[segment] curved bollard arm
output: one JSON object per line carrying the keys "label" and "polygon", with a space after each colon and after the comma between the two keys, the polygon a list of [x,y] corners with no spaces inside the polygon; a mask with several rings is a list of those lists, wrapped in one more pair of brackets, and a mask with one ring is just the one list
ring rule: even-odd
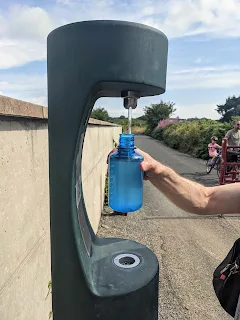
{"label": "curved bollard arm", "polygon": [[129,320],[154,320],[158,318],[158,260],[150,249],[134,241],[122,239],[100,238],[95,236],[90,225],[83,198],[81,172],[81,163],[83,143],[89,117],[95,101],[100,97],[121,97],[124,91],[133,91],[138,93],[139,97],[161,94],[165,91],[168,42],[166,36],[159,31],[140,24],[116,21],[90,21],[66,25],[55,30],[48,36],[47,58],[48,80],[49,134],[50,202],[51,226],[51,244],[53,311],[54,320]]}

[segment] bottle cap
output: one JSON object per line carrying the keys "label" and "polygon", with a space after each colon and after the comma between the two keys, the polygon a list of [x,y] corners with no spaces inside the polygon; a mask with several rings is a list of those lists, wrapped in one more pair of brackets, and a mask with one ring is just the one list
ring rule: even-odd
{"label": "bottle cap", "polygon": [[122,149],[123,148],[132,148],[136,147],[134,145],[134,134],[120,134],[119,143],[119,144],[118,148]]}

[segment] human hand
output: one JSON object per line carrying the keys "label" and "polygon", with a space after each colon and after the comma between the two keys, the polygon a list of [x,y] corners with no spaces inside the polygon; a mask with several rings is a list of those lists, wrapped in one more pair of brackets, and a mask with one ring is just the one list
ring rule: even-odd
{"label": "human hand", "polygon": [[140,164],[140,168],[144,173],[144,180],[148,180],[150,181],[158,176],[162,173],[163,173],[165,167],[160,163],[154,159],[148,154],[137,148],[136,151],[137,152],[142,155],[144,159]]}
{"label": "human hand", "polygon": [[[148,154],[137,148],[136,151],[137,152],[142,155],[144,159],[140,164],[140,168],[144,173],[144,180],[149,180],[153,179],[159,175],[164,171],[165,166],[164,166],[160,163],[154,159]],[[117,151],[117,148],[114,148],[108,155],[107,159],[107,163],[108,165],[108,161],[111,154]]]}

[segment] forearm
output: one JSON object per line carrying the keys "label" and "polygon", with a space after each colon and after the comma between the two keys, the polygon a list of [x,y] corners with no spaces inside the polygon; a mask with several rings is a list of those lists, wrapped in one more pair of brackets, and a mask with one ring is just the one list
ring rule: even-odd
{"label": "forearm", "polygon": [[165,166],[161,174],[155,177],[150,179],[150,182],[158,189],[172,202],[177,206],[185,211],[192,213],[199,214],[210,214],[208,205],[209,199],[211,192],[211,188],[207,188],[199,184],[181,177],[175,172],[171,169]]}
{"label": "forearm", "polygon": [[240,183],[228,184],[220,186],[207,187],[187,179],[183,178],[171,169],[154,160],[151,156],[141,150],[137,149],[143,156],[144,160],[140,165],[141,170],[145,173],[145,179],[149,180],[154,186],[158,189],[173,203],[180,208],[188,212],[203,215],[234,213],[240,213]]}

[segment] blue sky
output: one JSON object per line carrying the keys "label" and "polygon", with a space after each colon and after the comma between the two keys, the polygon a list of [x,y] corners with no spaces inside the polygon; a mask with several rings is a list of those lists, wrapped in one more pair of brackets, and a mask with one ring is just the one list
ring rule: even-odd
{"label": "blue sky", "polygon": [[[233,95],[240,95],[240,61],[239,57],[240,45],[240,0],[127,0],[22,0],[18,1],[8,0],[0,3],[0,94],[24,100],[47,106],[46,58],[46,38],[49,32],[57,27],[71,22],[95,19],[113,19],[140,22],[157,28],[166,34],[169,40],[169,48],[167,82],[166,93],[160,96],[140,99],[137,109],[133,111],[133,116],[143,115],[143,107],[152,103],[157,103],[160,99],[174,102],[177,109],[175,115],[183,118],[188,117],[205,117],[216,119],[220,116],[214,110],[217,104],[224,103],[226,98]],[[121,99],[110,99],[104,98],[97,101],[95,106],[101,106],[106,108],[112,116],[126,115]]]}

